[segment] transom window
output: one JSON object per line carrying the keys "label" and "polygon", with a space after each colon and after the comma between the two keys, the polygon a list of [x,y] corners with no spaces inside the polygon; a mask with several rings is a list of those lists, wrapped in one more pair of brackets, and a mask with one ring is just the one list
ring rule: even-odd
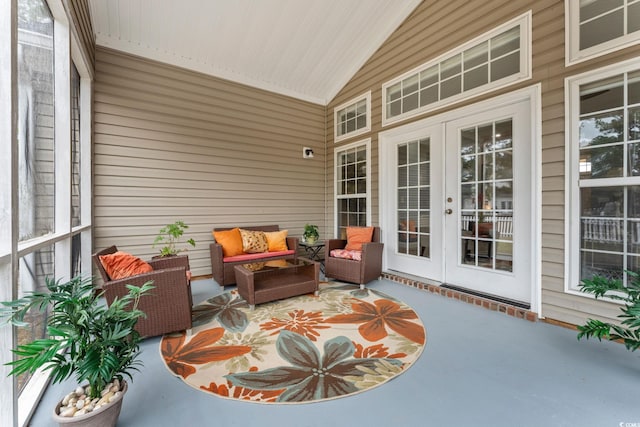
{"label": "transom window", "polygon": [[364,95],[339,106],[334,109],[335,131],[334,139],[336,143],[347,138],[363,134],[370,131],[371,91]]}
{"label": "transom window", "polygon": [[566,0],[565,10],[567,18],[567,63],[572,64],[617,50],[640,42],[640,0]]}
{"label": "transom window", "polygon": [[530,77],[529,42],[530,12],[474,40],[383,85],[383,125],[388,124],[420,114],[480,93],[495,89]]}
{"label": "transom window", "polygon": [[370,188],[370,139],[351,144],[336,151],[335,155],[336,213],[337,237],[346,238],[346,228],[350,226],[366,226],[370,221],[370,200],[369,196]]}
{"label": "transom window", "polygon": [[596,275],[627,280],[625,270],[640,270],[640,61],[635,60],[635,64],[618,65],[584,78],[569,79],[570,94],[574,109],[572,120],[572,174],[574,183],[572,209],[575,227],[572,231],[573,245],[573,272],[571,286],[575,288],[581,280]]}

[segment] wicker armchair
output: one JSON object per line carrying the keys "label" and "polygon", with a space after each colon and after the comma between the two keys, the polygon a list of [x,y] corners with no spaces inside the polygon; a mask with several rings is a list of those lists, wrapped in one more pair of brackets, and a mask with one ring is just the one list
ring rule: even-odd
{"label": "wicker armchair", "polygon": [[380,228],[375,226],[371,243],[364,243],[362,246],[362,261],[331,257],[330,252],[334,249],[343,249],[346,245],[347,241],[343,239],[330,239],[326,241],[325,248],[325,277],[358,284],[364,289],[366,283],[379,278],[382,272],[382,261],[383,243],[380,242]]}
{"label": "wicker armchair", "polygon": [[147,295],[143,296],[140,300],[138,308],[146,313],[146,317],[140,318],[135,329],[144,337],[149,337],[192,328],[192,297],[190,285],[187,275],[189,265],[187,256],[177,256],[157,258],[147,262],[154,268],[152,272],[137,275],[117,280],[111,280],[100,261],[99,256],[118,252],[115,245],[93,254],[93,260],[102,277],[104,294],[107,304],[111,304],[116,297],[121,297],[127,293],[126,284],[140,286],[149,281],[153,281],[154,289]]}

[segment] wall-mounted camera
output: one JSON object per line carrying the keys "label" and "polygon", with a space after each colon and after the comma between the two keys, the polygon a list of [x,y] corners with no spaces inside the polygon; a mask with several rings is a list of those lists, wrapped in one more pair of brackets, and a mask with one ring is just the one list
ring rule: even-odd
{"label": "wall-mounted camera", "polygon": [[314,156],[313,148],[305,147],[303,149],[303,158],[307,159],[308,158],[313,158]]}

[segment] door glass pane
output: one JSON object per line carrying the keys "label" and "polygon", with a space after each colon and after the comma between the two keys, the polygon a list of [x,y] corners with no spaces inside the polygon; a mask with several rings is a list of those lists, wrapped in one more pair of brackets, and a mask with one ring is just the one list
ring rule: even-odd
{"label": "door glass pane", "polygon": [[396,147],[398,156],[397,171],[398,176],[397,191],[398,203],[396,213],[397,218],[398,242],[397,251],[399,253],[429,258],[430,252],[430,158],[429,138],[401,144]]}
{"label": "door glass pane", "polygon": [[40,0],[20,0],[18,4],[18,124],[17,128],[18,140],[18,174],[19,190],[18,194],[19,224],[19,240],[25,240],[45,235],[54,231],[54,175],[54,128],[53,33],[53,20],[46,3]]}
{"label": "door glass pane", "polygon": [[[499,122],[483,124],[479,126],[462,130],[461,135],[465,148],[459,157],[462,173],[460,185],[461,202],[458,214],[461,248],[460,260],[461,264],[505,271],[513,271],[513,199],[512,122],[508,120]],[[470,173],[474,166],[472,159],[477,159],[477,176]]]}

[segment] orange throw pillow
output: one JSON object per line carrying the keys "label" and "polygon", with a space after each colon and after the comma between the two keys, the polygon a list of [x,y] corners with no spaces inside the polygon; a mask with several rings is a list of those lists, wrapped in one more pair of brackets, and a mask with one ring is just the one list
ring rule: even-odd
{"label": "orange throw pillow", "polygon": [[268,232],[264,232],[268,243],[268,252],[287,251],[288,249],[286,239],[288,234],[288,230],[282,230],[280,231]]}
{"label": "orange throw pillow", "polygon": [[108,275],[112,280],[116,280],[153,271],[152,266],[139,258],[124,252],[119,251],[112,254],[102,255],[99,256],[100,260]]}
{"label": "orange throw pillow", "polygon": [[215,239],[216,243],[222,245],[224,257],[236,256],[244,253],[243,248],[243,244],[239,228],[234,228],[230,230],[218,231],[213,231],[213,235]]}
{"label": "orange throw pillow", "polygon": [[362,243],[368,243],[372,241],[374,227],[347,227],[346,234],[347,232],[347,244],[344,249],[351,251],[362,251]]}

